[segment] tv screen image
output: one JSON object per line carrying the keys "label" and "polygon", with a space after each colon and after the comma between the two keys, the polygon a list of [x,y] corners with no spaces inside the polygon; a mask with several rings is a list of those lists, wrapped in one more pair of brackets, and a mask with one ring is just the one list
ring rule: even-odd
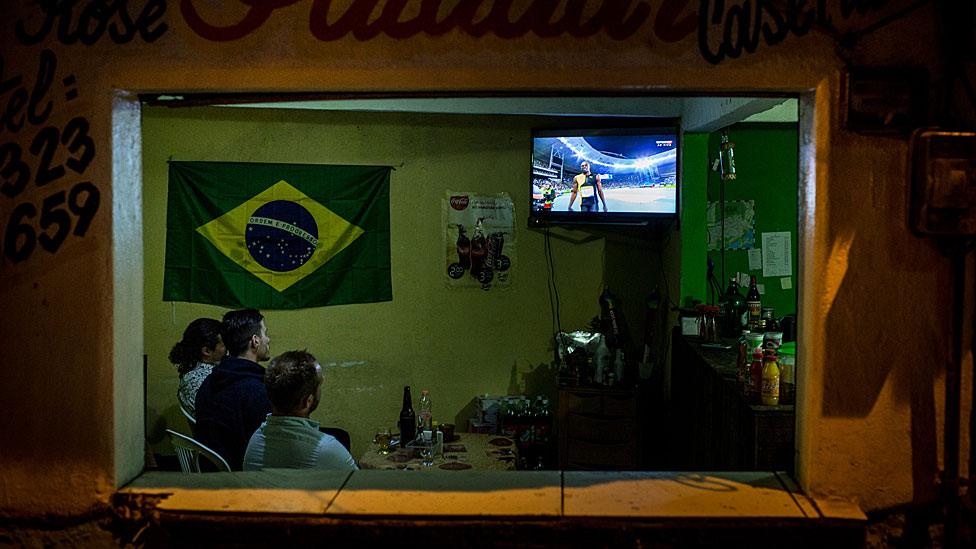
{"label": "tv screen image", "polygon": [[[555,221],[590,220],[629,220],[676,215],[678,190],[678,128],[626,128],[622,129],[556,130],[539,130],[533,136],[530,218]],[[603,201],[599,195],[600,187],[603,193]]]}

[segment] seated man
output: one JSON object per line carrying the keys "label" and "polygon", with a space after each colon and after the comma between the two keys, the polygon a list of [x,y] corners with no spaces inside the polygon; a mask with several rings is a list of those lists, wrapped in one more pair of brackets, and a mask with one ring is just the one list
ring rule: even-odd
{"label": "seated man", "polygon": [[200,386],[195,401],[197,423],[194,432],[197,439],[221,455],[228,463],[232,470],[242,470],[244,452],[251,436],[272,409],[264,384],[264,368],[257,363],[270,359],[270,343],[263,315],[257,310],[248,309],[227,312],[222,319],[221,336],[229,355],[224,357]]}
{"label": "seated man", "polygon": [[353,470],[358,468],[348,450],[334,437],[321,431],[319,423],[308,418],[319,404],[323,379],[321,369],[314,356],[305,351],[289,351],[275,358],[271,363],[265,375],[265,383],[272,405],[272,412],[250,438],[244,458],[244,469],[249,471],[270,468],[285,468]]}

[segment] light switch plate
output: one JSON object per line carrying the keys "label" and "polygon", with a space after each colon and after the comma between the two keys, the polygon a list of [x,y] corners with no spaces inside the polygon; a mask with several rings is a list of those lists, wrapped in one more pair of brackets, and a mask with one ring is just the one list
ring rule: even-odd
{"label": "light switch plate", "polygon": [[919,129],[912,135],[911,148],[912,177],[909,210],[909,225],[915,233],[928,236],[961,237],[976,237],[976,133],[948,131],[935,129]]}

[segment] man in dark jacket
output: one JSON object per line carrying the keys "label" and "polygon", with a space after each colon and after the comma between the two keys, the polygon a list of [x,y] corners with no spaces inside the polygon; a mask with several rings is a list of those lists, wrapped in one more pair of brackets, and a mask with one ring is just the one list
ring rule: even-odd
{"label": "man in dark jacket", "polygon": [[227,461],[232,470],[242,470],[243,458],[250,437],[273,409],[263,381],[265,370],[258,362],[270,360],[270,343],[263,315],[254,308],[227,312],[222,319],[221,335],[228,353],[205,380],[198,391],[195,402],[197,423],[194,432],[198,440],[218,453]]}

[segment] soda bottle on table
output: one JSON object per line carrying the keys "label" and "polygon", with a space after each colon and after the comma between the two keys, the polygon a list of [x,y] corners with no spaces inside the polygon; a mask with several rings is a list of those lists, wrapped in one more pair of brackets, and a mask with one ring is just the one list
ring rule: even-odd
{"label": "soda bottle on table", "polygon": [[418,425],[421,431],[428,431],[432,430],[432,404],[428,389],[423,389],[421,395],[419,402],[419,421]]}
{"label": "soda bottle on table", "polygon": [[412,400],[409,386],[405,386],[403,393],[403,402],[399,417],[400,439],[400,447],[405,448],[407,444],[413,441],[416,437],[417,420],[416,415],[412,406]]}
{"label": "soda bottle on table", "polygon": [[758,289],[756,275],[750,276],[750,287],[745,299],[748,310],[749,326],[747,327],[751,330],[756,330],[760,322],[762,309],[761,298]]}

